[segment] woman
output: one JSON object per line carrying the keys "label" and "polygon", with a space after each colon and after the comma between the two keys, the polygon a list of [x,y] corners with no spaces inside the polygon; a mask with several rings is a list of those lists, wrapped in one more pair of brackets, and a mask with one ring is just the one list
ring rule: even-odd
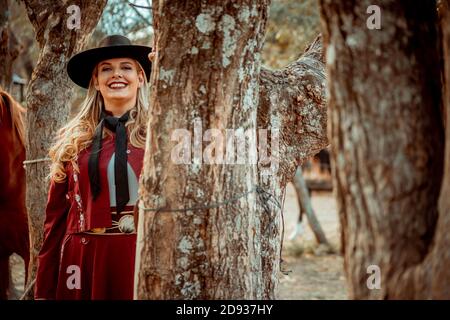
{"label": "woman", "polygon": [[148,91],[147,80],[150,74],[151,64],[149,60],[150,47],[133,45],[126,37],[116,35],[106,37],[97,48],[82,52],[72,57],[67,66],[68,75],[78,85],[89,90],[77,116],[59,131],[57,140],[49,152],[52,162],[50,172],[50,185],[44,230],[44,242],[38,258],[38,268],[35,289],[35,299],[133,299],[133,287],[136,237],[132,213],[137,199],[138,182],[142,167],[146,130],[148,105],[147,101]]}

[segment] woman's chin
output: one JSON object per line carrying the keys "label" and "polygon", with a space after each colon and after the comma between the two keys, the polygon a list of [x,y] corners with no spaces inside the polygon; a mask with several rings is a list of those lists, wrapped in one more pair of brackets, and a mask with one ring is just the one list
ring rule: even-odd
{"label": "woman's chin", "polygon": [[134,99],[136,98],[128,93],[124,93],[116,92],[117,93],[105,95],[104,98],[105,101],[113,101],[118,102],[118,101],[126,103],[126,102]]}

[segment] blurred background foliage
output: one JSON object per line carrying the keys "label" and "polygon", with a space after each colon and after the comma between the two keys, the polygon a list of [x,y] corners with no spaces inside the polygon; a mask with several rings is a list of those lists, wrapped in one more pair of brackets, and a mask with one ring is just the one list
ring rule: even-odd
{"label": "blurred background foliage", "polygon": [[138,44],[149,45],[153,35],[151,10],[152,0],[132,0],[128,1],[124,0],[108,0],[106,7],[90,41],[89,46],[92,47],[96,45],[104,36],[114,34],[120,34],[125,35]]}
{"label": "blurred background foliage", "polygon": [[[320,20],[317,0],[272,0],[266,36],[262,56],[262,61],[265,66],[274,69],[282,68],[299,57],[306,47],[320,32]],[[109,0],[101,19],[89,42],[88,47],[94,47],[106,34],[122,34],[128,36],[136,43],[150,45],[153,34],[151,11],[151,0]],[[22,79],[26,82],[30,80],[31,76],[39,55],[39,49],[34,36],[34,30],[28,19],[24,5],[20,0],[10,1],[11,11],[11,29],[21,45],[20,53],[13,66],[13,71],[16,77]],[[77,89],[74,98],[74,105],[78,105],[84,95],[83,89]],[[15,85],[13,94],[20,100],[19,90],[25,90],[26,85],[19,86]]]}
{"label": "blurred background foliage", "polygon": [[264,65],[273,69],[278,69],[297,59],[320,32],[320,23],[319,6],[317,0],[272,0],[270,10],[264,47],[263,46],[262,60]]}

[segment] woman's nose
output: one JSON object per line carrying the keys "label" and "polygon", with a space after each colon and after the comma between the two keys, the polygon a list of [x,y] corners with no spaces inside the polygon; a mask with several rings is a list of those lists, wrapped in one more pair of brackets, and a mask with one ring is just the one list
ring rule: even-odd
{"label": "woman's nose", "polygon": [[114,76],[118,77],[122,77],[122,73],[121,73],[120,69],[116,69],[114,73]]}

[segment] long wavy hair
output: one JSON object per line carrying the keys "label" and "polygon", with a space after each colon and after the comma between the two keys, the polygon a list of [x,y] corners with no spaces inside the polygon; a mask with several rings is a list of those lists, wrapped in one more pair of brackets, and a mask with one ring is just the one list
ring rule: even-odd
{"label": "long wavy hair", "polygon": [[[56,182],[62,182],[66,179],[65,164],[71,163],[75,171],[79,173],[79,168],[76,160],[79,153],[90,146],[92,142],[94,133],[99,121],[104,104],[102,94],[94,87],[94,76],[91,79],[85,99],[82,103],[79,111],[77,115],[57,132],[56,141],[49,151],[51,162],[49,178],[53,179]],[[146,132],[149,105],[148,102],[148,83],[142,67],[136,60],[137,69],[142,72],[144,81],[143,86],[137,89],[137,100],[136,105],[130,112],[130,117],[126,124],[126,127],[129,133],[129,140],[132,145],[138,148],[145,148]],[[108,130],[104,129],[104,136],[110,134]],[[97,74],[98,68],[96,66],[92,75]]]}

